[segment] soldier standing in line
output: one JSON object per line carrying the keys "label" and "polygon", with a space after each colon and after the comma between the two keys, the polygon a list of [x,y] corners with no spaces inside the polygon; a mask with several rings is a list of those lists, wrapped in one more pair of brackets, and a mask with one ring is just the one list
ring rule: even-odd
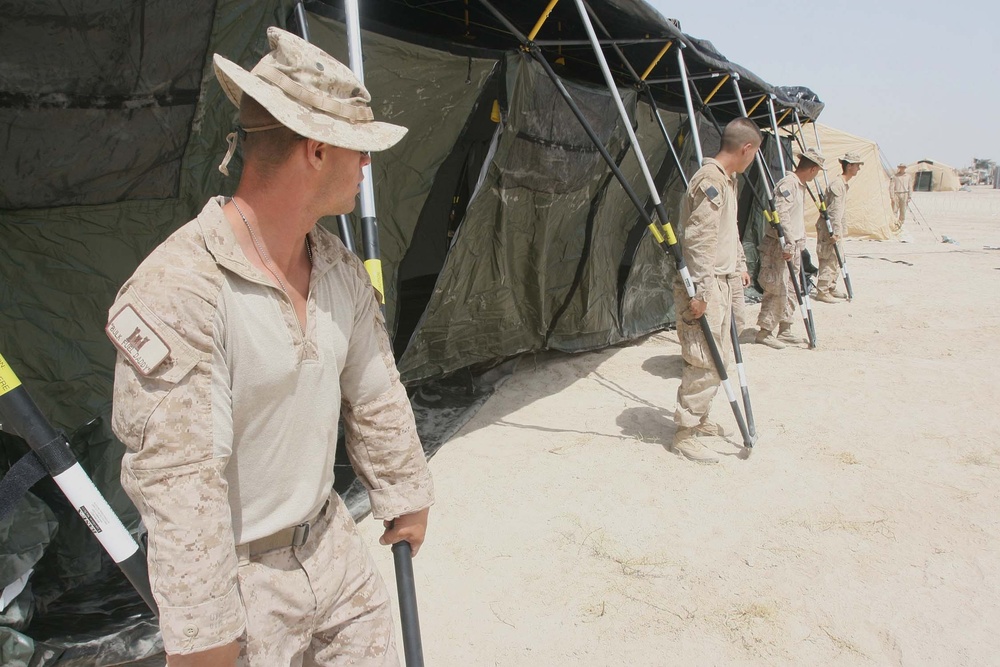
{"label": "soldier standing in line", "polygon": [[732,360],[732,347],[728,342],[733,301],[732,287],[734,280],[742,283],[745,270],[737,223],[738,204],[736,174],[744,172],[754,160],[761,141],[760,131],[750,120],[740,118],[730,122],[723,131],[720,152],[713,158],[709,158],[691,179],[681,205],[680,226],[680,246],[696,290],[694,298],[689,298],[679,276],[674,286],[678,332],[684,364],[674,417],[676,428],[672,446],[673,451],[693,461],[711,463],[718,461],[718,456],[700,442],[700,438],[725,435],[723,428],[708,418],[712,402],[721,382],[698,320],[704,315],[707,319],[717,346],[723,352],[725,364]]}
{"label": "soldier standing in line", "polygon": [[[795,170],[776,183],[774,192],[777,212],[785,236],[786,246],[781,246],[774,226],[768,225],[760,247],[761,265],[759,280],[764,293],[758,318],[758,330],[754,342],[778,349],[784,349],[786,344],[802,344],[808,341],[793,334],[791,329],[798,304],[793,280],[797,281],[801,268],[801,252],[805,247],[804,199],[806,195],[806,184],[816,177],[823,165],[824,158],[817,150],[809,148],[803,153]],[[790,276],[786,265],[790,259],[796,275]],[[777,337],[773,332],[777,328]]]}
{"label": "soldier standing in line", "polygon": [[840,270],[835,249],[840,240],[846,237],[848,230],[845,214],[850,182],[859,172],[864,163],[856,153],[848,153],[839,160],[843,173],[831,181],[826,193],[826,208],[833,231],[833,235],[828,231],[825,217],[820,215],[816,222],[817,236],[818,276],[816,290],[816,300],[828,303],[835,303],[840,299],[846,299],[848,294],[838,289],[837,284],[840,277]]}

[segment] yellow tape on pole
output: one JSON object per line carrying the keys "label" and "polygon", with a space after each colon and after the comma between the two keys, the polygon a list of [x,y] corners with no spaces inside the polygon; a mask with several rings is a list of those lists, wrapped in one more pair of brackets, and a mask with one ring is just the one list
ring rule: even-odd
{"label": "yellow tape on pole", "polygon": [[719,91],[726,82],[730,79],[730,75],[726,74],[716,86],[703,101],[706,106],[710,101]]}
{"label": "yellow tape on pole", "polygon": [[673,41],[668,41],[641,76],[641,80],[645,80],[653,70],[655,67],[672,46]]}
{"label": "yellow tape on pole", "polygon": [[528,41],[534,40],[534,39],[546,21],[559,0],[551,0],[547,7],[545,9],[532,30],[528,36]]}
{"label": "yellow tape on pole", "polygon": [[14,372],[4,359],[0,354],[0,395],[3,395],[21,385],[19,380]]}
{"label": "yellow tape on pole", "polygon": [[369,259],[364,261],[365,267],[370,277],[372,284],[378,292],[380,303],[384,303],[384,295],[383,282],[382,267],[380,259]]}
{"label": "yellow tape on pole", "polygon": [[657,243],[661,244],[666,240],[660,232],[655,223],[650,223],[648,227]]}
{"label": "yellow tape on pole", "polygon": [[752,116],[753,112],[766,100],[768,96],[766,94],[761,96],[755,104],[749,109],[747,113],[747,117]]}
{"label": "yellow tape on pole", "polygon": [[670,223],[665,223],[662,227],[667,239],[669,245],[672,246],[677,244],[677,239]]}

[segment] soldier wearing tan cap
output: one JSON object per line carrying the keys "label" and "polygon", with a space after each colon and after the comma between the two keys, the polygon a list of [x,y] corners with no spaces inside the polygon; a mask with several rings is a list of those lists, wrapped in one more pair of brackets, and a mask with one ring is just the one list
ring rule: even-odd
{"label": "soldier wearing tan cap", "polygon": [[738,204],[736,175],[746,170],[753,161],[761,142],[761,132],[750,120],[740,118],[728,123],[723,132],[720,152],[713,158],[709,158],[691,179],[681,205],[680,226],[680,245],[696,291],[691,299],[679,277],[674,286],[678,333],[684,365],[674,416],[676,428],[671,450],[689,459],[703,463],[715,463],[719,457],[702,443],[703,438],[726,435],[723,428],[708,418],[711,405],[720,384],[720,378],[698,320],[705,315],[726,365],[732,359],[732,347],[728,342],[734,289],[742,290],[749,283],[737,223]]}
{"label": "soldier wearing tan cap", "polygon": [[396,521],[381,538],[383,545],[407,539],[416,553],[423,540],[434,491],[405,390],[400,382],[375,294],[362,262],[317,220],[352,211],[370,152],[387,149],[401,140],[407,129],[373,120],[369,94],[349,69],[318,48],[281,29],[268,28],[270,51],[250,72],[215,54],[215,72],[227,96],[240,110],[240,129],[231,136],[223,170],[243,137],[244,167],[234,197],[213,197],[198,215],[154,250],[122,288],[110,312],[108,334],[118,347],[112,427],[128,449],[122,461],[122,485],[141,513],[148,532],[149,574],[169,665],[330,665],[398,665],[388,593],[343,501],[332,490],[339,420],[343,418],[348,453],[360,479],[367,485],[374,518]]}
{"label": "soldier wearing tan cap", "polygon": [[912,189],[911,176],[905,172],[907,167],[904,163],[900,163],[897,168],[897,172],[893,176],[891,180],[891,189],[893,197],[893,206],[897,213],[898,218],[897,230],[905,223],[906,210],[911,199],[912,195]]}
{"label": "soldier wearing tan cap", "polygon": [[826,192],[826,206],[833,232],[832,237],[827,227],[826,220],[821,214],[816,222],[817,236],[818,275],[816,300],[828,303],[835,303],[840,299],[846,299],[848,295],[836,287],[840,276],[840,269],[835,250],[836,244],[847,235],[847,223],[845,217],[846,205],[850,182],[859,172],[864,163],[857,153],[848,153],[839,159],[843,173],[832,180]]}
{"label": "soldier wearing tan cap", "polygon": [[[767,225],[766,233],[760,247],[761,265],[758,280],[764,292],[758,319],[758,330],[754,341],[776,349],[783,349],[786,343],[799,344],[808,342],[790,332],[797,307],[796,292],[792,280],[797,280],[801,267],[801,252],[805,245],[806,237],[804,215],[804,200],[807,195],[806,184],[816,177],[823,165],[825,159],[817,150],[809,148],[803,153],[795,170],[776,183],[774,192],[776,207],[785,236],[786,245],[782,248],[773,225]],[[790,277],[786,263],[789,259],[797,275]]]}

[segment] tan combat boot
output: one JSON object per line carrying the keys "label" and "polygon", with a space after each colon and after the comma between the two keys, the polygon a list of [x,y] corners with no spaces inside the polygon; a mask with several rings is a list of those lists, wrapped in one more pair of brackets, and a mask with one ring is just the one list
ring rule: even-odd
{"label": "tan combat boot", "polygon": [[727,437],[729,434],[722,425],[706,418],[697,426],[693,430],[696,436],[703,437]]}
{"label": "tan combat boot", "polygon": [[762,329],[760,329],[755,336],[755,343],[765,345],[774,349],[780,350],[786,348],[785,344],[774,337],[770,331]]}
{"label": "tan combat boot", "polygon": [[831,292],[823,291],[817,291],[816,295],[813,298],[817,301],[827,303],[838,303],[839,299],[835,298]]}
{"label": "tan combat boot", "polygon": [[834,287],[829,290],[829,294],[835,298],[844,300],[848,299],[848,294],[842,291],[835,287]]}
{"label": "tan combat boot", "polygon": [[696,429],[689,429],[681,428],[675,433],[671,450],[672,451],[692,461],[700,463],[715,463],[719,461],[718,456],[713,452],[707,448],[698,440]]}
{"label": "tan combat boot", "polygon": [[806,339],[799,337],[792,333],[791,329],[792,325],[789,323],[779,324],[779,332],[776,338],[780,341],[791,344],[804,344],[808,342]]}

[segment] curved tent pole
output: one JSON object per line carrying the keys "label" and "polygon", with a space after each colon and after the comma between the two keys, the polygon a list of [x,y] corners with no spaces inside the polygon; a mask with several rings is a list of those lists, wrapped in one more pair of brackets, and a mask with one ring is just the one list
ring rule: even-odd
{"label": "curved tent pole", "polygon": [[783,150],[780,140],[779,127],[775,114],[774,103],[774,95],[768,97],[767,103],[769,116],[773,133],[775,138],[781,171],[784,178],[787,174]]}
{"label": "curved tent pole", "polygon": [[[598,40],[583,0],[575,0],[583,24],[591,41],[595,55],[626,131],[646,182],[658,217],[667,234],[654,236],[661,243],[666,240],[670,253],[674,258],[689,297],[695,297],[695,287],[685,263],[676,237],[669,228],[668,216],[662,203],[620,95]],[[706,316],[703,314],[699,319],[702,331],[743,438],[744,445],[748,450],[752,448],[755,438],[750,434],[727,374],[725,364]],[[651,219],[649,223],[651,230],[656,229]],[[679,48],[678,55],[683,51]]]}

